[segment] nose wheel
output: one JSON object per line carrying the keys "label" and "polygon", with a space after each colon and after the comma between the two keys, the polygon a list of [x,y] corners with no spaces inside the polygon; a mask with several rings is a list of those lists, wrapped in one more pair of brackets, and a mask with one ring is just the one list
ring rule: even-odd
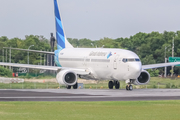
{"label": "nose wheel", "polygon": [[126,88],[126,90],[131,91],[133,90],[133,86],[131,85],[127,85]]}

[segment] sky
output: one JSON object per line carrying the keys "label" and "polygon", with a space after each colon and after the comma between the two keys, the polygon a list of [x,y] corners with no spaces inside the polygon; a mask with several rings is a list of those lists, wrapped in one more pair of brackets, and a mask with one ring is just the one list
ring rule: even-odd
{"label": "sky", "polygon": [[[58,0],[58,3],[65,32],[67,38],[87,38],[93,40],[98,40],[105,37],[114,38],[112,39],[123,37],[123,38],[132,36],[139,32],[149,33],[153,31],[157,31],[162,33],[164,31],[175,31],[180,30],[180,0]],[[54,5],[53,0],[0,0],[0,36],[7,36],[8,38],[12,38],[17,37],[23,39],[25,38],[25,35],[41,35],[48,39],[50,38],[50,34],[51,32],[55,33]]]}

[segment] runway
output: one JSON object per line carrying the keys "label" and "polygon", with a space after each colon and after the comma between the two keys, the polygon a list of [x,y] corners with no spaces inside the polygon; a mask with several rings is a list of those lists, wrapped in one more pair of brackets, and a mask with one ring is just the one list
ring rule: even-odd
{"label": "runway", "polygon": [[180,100],[180,89],[134,89],[133,91],[119,90],[112,90],[92,89],[79,89],[75,90],[73,89],[69,90],[65,89],[21,89],[23,90],[18,89],[15,89],[11,90],[0,90],[0,101],[135,101],[154,100]]}

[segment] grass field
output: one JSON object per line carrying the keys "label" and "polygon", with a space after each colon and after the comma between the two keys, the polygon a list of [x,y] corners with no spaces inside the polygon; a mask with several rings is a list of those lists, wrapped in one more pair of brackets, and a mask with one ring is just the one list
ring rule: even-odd
{"label": "grass field", "polygon": [[179,120],[180,118],[180,101],[136,101],[132,102],[129,101],[125,102],[0,102],[0,119],[3,120],[36,120],[34,119],[41,120],[95,120],[148,120]]}
{"label": "grass field", "polygon": [[[151,88],[155,89],[162,88],[166,88],[179,89],[180,87],[180,81],[179,77],[178,79],[164,78],[154,77],[150,80],[149,84],[145,85],[134,85],[134,89],[151,89]],[[61,86],[57,83],[49,82],[42,83],[34,82],[26,82],[24,83],[16,83],[8,84],[0,83],[0,89],[56,89],[60,87],[61,88],[65,88],[65,86]],[[96,85],[95,83],[89,84],[84,84],[84,88],[87,89],[108,89],[108,81],[99,81]],[[127,84],[123,81],[120,81],[120,89],[125,89],[126,85]]]}

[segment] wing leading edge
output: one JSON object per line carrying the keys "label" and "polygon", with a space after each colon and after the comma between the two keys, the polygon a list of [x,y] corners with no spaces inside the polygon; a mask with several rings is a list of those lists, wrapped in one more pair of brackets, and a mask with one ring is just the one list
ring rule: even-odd
{"label": "wing leading edge", "polygon": [[[37,69],[52,70],[56,70],[54,71],[61,70],[71,70],[77,73],[77,74],[86,75],[90,73],[87,69],[69,68],[65,67],[49,66],[35,65],[25,64],[9,63],[0,62],[0,65],[3,66],[10,66],[15,67],[30,68]],[[180,65],[180,62],[174,62],[172,63],[164,63],[154,64],[146,65],[142,65],[142,69],[147,70],[145,69],[150,69],[164,67],[178,65]]]}
{"label": "wing leading edge", "polygon": [[90,72],[88,70],[84,69],[80,69],[76,68],[78,69],[74,68],[61,67],[53,66],[47,66],[37,65],[23,64],[12,63],[8,63],[0,62],[0,65],[3,66],[10,66],[14,67],[29,68],[37,69],[52,70],[56,71],[59,70],[69,70],[73,71],[78,74],[85,75],[89,74]]}
{"label": "wing leading edge", "polygon": [[33,50],[25,49],[14,48],[6,47],[2,47],[5,49],[17,50],[31,52],[42,53],[46,54],[50,54],[54,55],[56,53],[52,52],[44,51]]}
{"label": "wing leading edge", "polygon": [[144,69],[150,69],[164,67],[178,65],[180,65],[180,62],[174,62],[172,63],[164,63],[154,64],[146,65],[142,65],[142,69],[146,70]]}

